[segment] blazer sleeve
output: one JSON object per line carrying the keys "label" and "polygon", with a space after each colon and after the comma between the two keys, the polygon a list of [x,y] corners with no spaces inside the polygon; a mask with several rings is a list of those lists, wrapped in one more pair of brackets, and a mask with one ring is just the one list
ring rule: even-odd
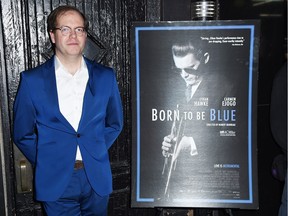
{"label": "blazer sleeve", "polygon": [[36,126],[35,128],[36,122],[36,111],[30,96],[29,91],[29,86],[25,78],[24,71],[20,75],[20,82],[15,100],[13,110],[13,140],[16,145],[34,167],[36,155],[36,145],[37,141]]}
{"label": "blazer sleeve", "polygon": [[109,149],[120,133],[123,127],[123,116],[122,105],[118,87],[116,79],[114,74],[113,78],[112,89],[106,111],[105,128],[105,139],[107,147],[107,149]]}

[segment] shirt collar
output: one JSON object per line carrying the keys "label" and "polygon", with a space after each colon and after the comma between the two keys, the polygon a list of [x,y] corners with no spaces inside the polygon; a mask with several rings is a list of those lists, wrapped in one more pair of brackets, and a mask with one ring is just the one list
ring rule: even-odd
{"label": "shirt collar", "polygon": [[[61,72],[63,73],[64,72],[69,75],[74,76],[70,74],[65,67],[61,62],[57,56],[55,54],[55,60],[54,62],[55,66],[55,70],[56,74],[59,74]],[[84,71],[87,71],[87,66],[85,61],[83,57],[82,55],[81,66],[76,72],[74,75],[75,76],[76,74],[76,76],[80,73]]]}

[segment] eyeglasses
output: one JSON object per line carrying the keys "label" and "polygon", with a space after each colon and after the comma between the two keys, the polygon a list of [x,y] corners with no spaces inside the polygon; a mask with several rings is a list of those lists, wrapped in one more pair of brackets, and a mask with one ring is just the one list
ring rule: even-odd
{"label": "eyeglasses", "polygon": [[[67,26],[65,26],[58,28],[54,28],[54,30],[60,30],[62,35],[62,36],[66,36],[71,34],[72,32],[72,28],[71,28]],[[74,31],[76,35],[81,37],[82,36],[84,35],[86,31],[84,27],[76,27],[78,28],[74,28]]]}
{"label": "eyeglasses", "polygon": [[193,68],[179,68],[173,67],[172,69],[175,73],[179,74],[183,73],[181,72],[183,71],[189,74],[194,74],[194,75],[199,73],[199,71]]}

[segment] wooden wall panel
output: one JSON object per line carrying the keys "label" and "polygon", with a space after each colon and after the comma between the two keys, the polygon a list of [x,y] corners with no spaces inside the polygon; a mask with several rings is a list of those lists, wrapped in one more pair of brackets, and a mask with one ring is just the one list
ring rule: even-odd
{"label": "wooden wall panel", "polygon": [[[11,142],[12,108],[19,81],[19,75],[21,71],[34,67],[44,62],[51,51],[51,47],[47,31],[46,19],[49,14],[57,6],[66,4],[75,6],[81,10],[88,18],[90,25],[89,32],[98,43],[104,46],[105,54],[99,61],[104,64],[115,68],[116,73],[123,103],[124,117],[124,128],[120,136],[110,150],[110,155],[113,175],[114,187],[114,191],[111,196],[109,210],[109,215],[135,215],[135,211],[137,211],[137,215],[144,215],[152,210],[134,210],[130,208],[130,177],[131,121],[131,104],[130,97],[131,93],[130,80],[131,75],[130,62],[130,26],[133,21],[142,21],[150,18],[157,19],[161,18],[158,13],[160,5],[160,1],[146,0],[140,0],[136,1],[130,0],[22,0],[18,1],[10,0],[0,0],[3,31],[0,36],[3,43],[1,47],[1,53],[3,57],[1,61],[2,66],[1,71],[0,91],[1,101],[1,113],[4,118],[0,122],[4,128],[0,130],[6,134],[5,140],[0,142],[4,147],[6,153],[3,160],[6,162],[5,166],[7,170],[5,178],[10,184],[5,185],[10,189],[5,192],[8,196],[7,215],[39,215],[43,214],[41,207],[33,198],[33,191],[21,191],[19,184],[19,161],[25,158]],[[147,4],[150,8],[152,12],[147,13]],[[154,8],[156,3],[159,8]],[[152,11],[151,5],[155,5]],[[12,184],[16,179],[16,185]]]}

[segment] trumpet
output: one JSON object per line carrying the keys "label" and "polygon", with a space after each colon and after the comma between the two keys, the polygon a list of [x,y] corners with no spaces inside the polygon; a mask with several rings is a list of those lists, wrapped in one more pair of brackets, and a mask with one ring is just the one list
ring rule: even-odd
{"label": "trumpet", "polygon": [[[173,153],[168,152],[168,153],[164,155],[165,157],[164,165],[163,166],[162,175],[164,175],[167,168],[168,168],[168,173],[165,188],[164,195],[167,196],[167,193],[170,181],[172,171],[176,169],[177,160],[176,155],[177,150],[180,142],[182,138],[183,134],[184,127],[183,116],[181,115],[180,119],[174,118],[174,120],[171,128],[170,137],[172,137],[173,142],[175,142],[173,150]],[[179,105],[177,105],[177,109],[179,112]]]}

